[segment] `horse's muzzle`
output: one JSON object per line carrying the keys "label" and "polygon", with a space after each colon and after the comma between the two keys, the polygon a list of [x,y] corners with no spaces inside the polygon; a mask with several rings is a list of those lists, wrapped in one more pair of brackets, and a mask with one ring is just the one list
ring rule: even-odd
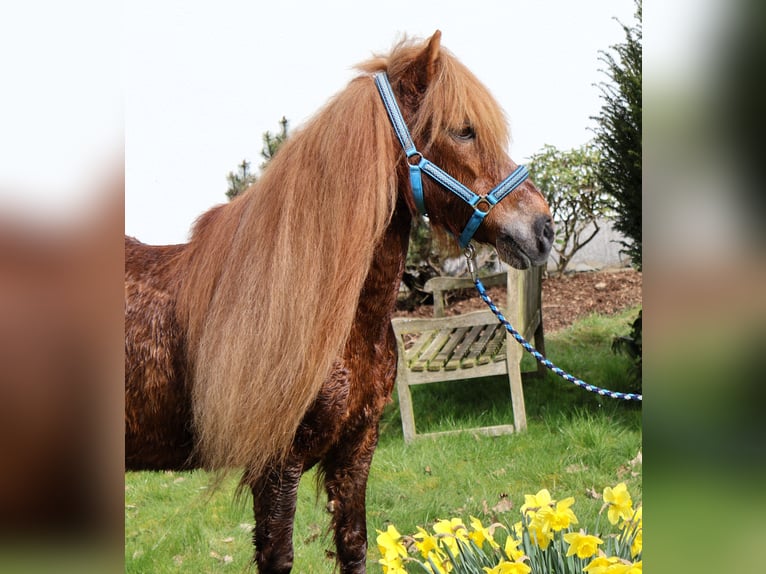
{"label": "horse's muzzle", "polygon": [[514,225],[499,233],[496,244],[497,251],[502,260],[513,267],[519,269],[525,269],[531,266],[536,266],[545,264],[549,256],[555,234],[551,217],[547,215],[540,215],[533,220],[530,226]]}

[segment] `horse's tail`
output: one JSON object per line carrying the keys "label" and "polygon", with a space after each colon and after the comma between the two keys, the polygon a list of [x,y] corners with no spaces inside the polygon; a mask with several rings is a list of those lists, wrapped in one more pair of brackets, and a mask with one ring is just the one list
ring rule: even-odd
{"label": "horse's tail", "polygon": [[194,423],[199,453],[208,468],[246,467],[251,474],[259,474],[267,464],[288,451],[298,425],[327,377],[334,359],[341,356],[355,316],[358,299],[372,260],[373,249],[389,222],[394,207],[396,154],[387,118],[369,78],[359,78],[327,105],[317,117],[285,143],[255,186],[234,201],[204,215],[197,224],[190,247],[189,273],[179,296],[179,314],[186,327],[193,382]]}

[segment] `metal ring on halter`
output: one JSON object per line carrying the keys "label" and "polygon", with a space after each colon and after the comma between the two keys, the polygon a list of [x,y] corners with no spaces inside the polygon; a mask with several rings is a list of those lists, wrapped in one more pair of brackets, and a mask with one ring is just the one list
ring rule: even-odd
{"label": "metal ring on halter", "polygon": [[493,205],[486,197],[482,197],[481,199],[476,202],[473,206],[474,209],[483,213],[488,214],[491,209],[492,209]]}
{"label": "metal ring on halter", "polygon": [[414,151],[407,156],[407,161],[410,166],[415,166],[419,165],[423,158],[422,154],[418,151]]}

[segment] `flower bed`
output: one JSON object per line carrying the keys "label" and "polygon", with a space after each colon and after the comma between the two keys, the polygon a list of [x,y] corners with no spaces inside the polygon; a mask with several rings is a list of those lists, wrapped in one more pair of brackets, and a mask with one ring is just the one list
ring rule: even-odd
{"label": "flower bed", "polygon": [[[438,574],[636,574],[642,573],[642,506],[635,508],[625,482],[603,490],[603,503],[598,520],[606,509],[608,523],[617,529],[613,533],[591,534],[582,528],[575,530],[578,520],[571,508],[575,501],[572,496],[556,502],[546,488],[533,495],[525,495],[525,504],[520,508],[521,520],[511,526],[495,523],[485,527],[478,518],[472,517],[468,526],[459,518],[439,520],[428,531],[420,526],[413,535],[402,535],[390,524],[385,532],[378,530],[377,544],[382,557],[379,561],[383,574],[405,574],[415,572]],[[600,531],[598,521],[594,532]]]}

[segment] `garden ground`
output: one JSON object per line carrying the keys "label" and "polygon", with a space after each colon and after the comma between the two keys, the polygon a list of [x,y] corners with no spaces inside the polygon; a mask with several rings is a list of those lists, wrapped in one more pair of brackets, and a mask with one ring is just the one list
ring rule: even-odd
{"label": "garden ground", "polygon": [[[543,318],[546,332],[552,333],[572,324],[575,319],[592,314],[611,315],[619,311],[641,304],[642,290],[642,273],[629,269],[609,269],[591,272],[568,273],[556,276],[552,275],[544,279],[542,296]],[[484,304],[472,288],[459,297],[447,302],[446,315],[453,315],[486,308]],[[396,316],[430,316],[433,310],[430,306],[424,305],[411,312],[399,311]],[[495,287],[488,290],[491,297],[498,303],[505,301],[505,287]]]}

